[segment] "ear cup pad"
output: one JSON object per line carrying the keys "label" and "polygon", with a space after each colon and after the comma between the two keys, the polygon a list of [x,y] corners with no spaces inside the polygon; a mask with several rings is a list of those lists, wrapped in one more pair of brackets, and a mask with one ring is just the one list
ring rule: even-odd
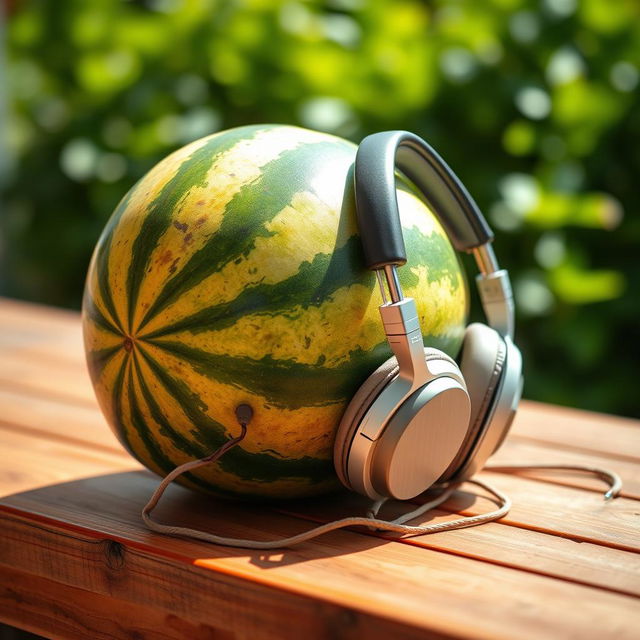
{"label": "ear cup pad", "polygon": [[[355,394],[349,403],[342,417],[336,436],[334,444],[334,464],[338,477],[346,487],[350,487],[347,477],[347,459],[350,447],[357,428],[368,409],[385,387],[397,376],[399,368],[396,358],[391,357],[381,365],[368,377]],[[453,359],[443,352],[433,348],[425,347],[425,360],[444,360],[458,366]]]}
{"label": "ear cup pad", "polygon": [[473,323],[466,329],[460,361],[460,367],[466,383],[471,403],[470,427],[465,441],[454,459],[440,479],[444,481],[454,477],[475,447],[487,425],[487,417],[491,410],[497,389],[499,388],[506,357],[506,346],[499,333],[485,324]]}

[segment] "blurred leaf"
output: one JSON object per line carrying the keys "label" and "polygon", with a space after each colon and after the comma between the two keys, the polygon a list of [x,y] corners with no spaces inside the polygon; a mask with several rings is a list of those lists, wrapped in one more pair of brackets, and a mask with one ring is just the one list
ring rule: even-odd
{"label": "blurred leaf", "polygon": [[557,228],[572,225],[602,229],[608,229],[615,228],[620,222],[622,215],[621,207],[614,199],[607,195],[594,193],[575,194],[556,192],[542,192],[534,207],[529,210],[526,216],[527,221],[542,228]]}
{"label": "blurred leaf", "polygon": [[569,304],[579,305],[615,299],[621,295],[625,287],[624,277],[621,273],[611,270],[585,270],[566,262],[549,272],[549,279],[552,289],[560,299]]}

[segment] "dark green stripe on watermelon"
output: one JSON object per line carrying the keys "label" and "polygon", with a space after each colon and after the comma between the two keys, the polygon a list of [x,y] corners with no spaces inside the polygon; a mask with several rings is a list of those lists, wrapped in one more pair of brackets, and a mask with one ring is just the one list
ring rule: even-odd
{"label": "dark green stripe on watermelon", "polygon": [[[264,226],[293,201],[295,194],[310,189],[307,177],[326,165],[325,152],[335,159],[336,153],[348,154],[350,159],[353,155],[353,149],[350,145],[337,141],[323,141],[304,145],[283,152],[280,156],[264,165],[260,178],[244,186],[227,205],[219,231],[213,235],[204,247],[194,254],[178,273],[168,280],[145,315],[137,329],[137,333],[159,312],[177,300],[186,291],[196,286],[205,278],[240,256],[249,254],[253,248],[256,238],[272,235]],[[138,260],[132,266],[133,278],[142,278],[146,262]],[[141,245],[151,244],[148,238],[141,234]]]}
{"label": "dark green stripe on watermelon", "polygon": [[[139,180],[129,191],[120,202],[108,223],[106,228],[103,242],[97,248],[96,269],[98,285],[103,302],[112,319],[115,326],[110,322],[101,314],[100,315],[109,325],[113,327],[111,330],[124,335],[124,324],[122,320],[118,315],[113,299],[109,277],[109,254],[110,256],[114,232],[118,225],[128,205],[132,195],[140,181]],[[95,308],[93,301],[91,306]]]}
{"label": "dark green stripe on watermelon", "polygon": [[[194,441],[175,429],[169,422],[151,392],[138,365],[136,363],[136,369],[138,377],[138,382],[145,402],[153,419],[160,426],[160,435],[168,439],[174,447],[195,458],[201,458],[211,453]],[[136,353],[136,359],[139,357]]]}
{"label": "dark green stripe on watermelon", "polygon": [[131,326],[141,284],[151,256],[159,240],[171,225],[172,216],[177,206],[193,187],[203,186],[216,156],[228,150],[240,141],[245,140],[266,127],[257,125],[253,127],[243,127],[229,131],[223,136],[217,136],[195,151],[183,161],[175,174],[164,186],[158,195],[147,207],[145,219],[132,247],[132,257],[126,285],[129,304],[129,325]]}
{"label": "dark green stripe on watermelon", "polygon": [[[150,430],[141,411],[134,385],[134,368],[140,386],[145,385],[138,366],[134,358],[129,370],[130,408],[131,425],[141,439],[148,455],[165,475],[174,469],[176,465],[162,450],[155,437]],[[191,473],[187,473],[182,476],[204,490],[210,490],[210,485]],[[162,415],[155,403],[153,410],[149,402],[151,397],[147,388],[143,393],[154,419]],[[187,452],[191,457],[196,458],[203,457],[209,453],[202,450],[195,450],[192,442]],[[162,416],[162,434],[167,436],[166,427],[166,420]],[[174,430],[169,428],[173,437],[178,435]]]}
{"label": "dark green stripe on watermelon", "polygon": [[[307,456],[295,459],[285,459],[264,453],[253,453],[245,451],[240,445],[227,452],[218,462],[223,470],[241,479],[268,483],[287,478],[303,478],[313,483],[325,481],[334,475],[332,460],[322,460]],[[206,412],[208,407],[198,395],[189,389],[183,381],[173,377],[151,356],[143,348],[140,352],[156,377],[180,405],[185,414],[194,426],[193,435],[207,451],[212,452],[226,442],[229,438],[223,425],[210,417]]]}
{"label": "dark green stripe on watermelon", "polygon": [[152,344],[187,362],[196,372],[210,379],[261,395],[273,406],[292,409],[315,406],[326,406],[348,400],[363,381],[382,361],[391,356],[391,351],[386,341],[367,351],[359,349],[352,351],[348,360],[334,367],[324,368],[321,361],[315,364],[305,364],[290,360],[277,360],[268,355],[259,360],[246,357],[235,357],[224,354],[214,354],[187,346],[178,341],[158,340]]}
{"label": "dark green stripe on watermelon", "polygon": [[90,297],[88,293],[86,293],[83,303],[83,310],[92,321],[100,328],[115,335],[122,335],[122,333],[99,309],[96,305],[94,299]]}
{"label": "dark green stripe on watermelon", "polygon": [[87,350],[87,364],[91,378],[95,383],[110,360],[114,356],[118,353],[122,346],[123,345],[117,345],[97,350]]}
{"label": "dark green stripe on watermelon", "polygon": [[[435,233],[424,235],[417,227],[411,227],[403,230],[403,234],[406,250],[410,263],[421,265],[426,265],[428,280],[431,284],[449,276],[451,280],[451,285],[454,289],[459,285],[458,270],[459,266],[457,256],[450,247],[445,236]],[[414,287],[418,284],[418,277],[407,267],[399,267],[398,273],[405,288]]]}
{"label": "dark green stripe on watermelon", "polygon": [[195,334],[212,329],[217,330],[232,326],[241,318],[256,312],[274,315],[284,311],[288,317],[292,317],[294,308],[306,309],[311,306],[318,306],[328,301],[333,293],[340,288],[358,284],[371,288],[375,279],[372,273],[362,269],[361,243],[358,237],[352,236],[345,245],[331,254],[317,254],[311,262],[303,262],[298,272],[285,280],[272,284],[259,284],[245,289],[234,299],[228,302],[210,306],[170,325],[140,337],[149,340],[187,330]]}
{"label": "dark green stripe on watermelon", "polygon": [[129,453],[135,457],[135,453],[128,436],[127,427],[124,422],[123,417],[123,408],[122,401],[124,393],[125,376],[127,368],[131,366],[131,358],[125,357],[117,375],[114,381],[112,393],[112,404],[114,425],[116,435],[121,443]]}

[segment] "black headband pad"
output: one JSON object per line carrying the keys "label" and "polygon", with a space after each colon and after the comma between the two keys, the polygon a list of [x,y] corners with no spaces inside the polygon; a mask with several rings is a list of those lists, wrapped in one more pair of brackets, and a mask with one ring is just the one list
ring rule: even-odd
{"label": "black headband pad", "polygon": [[398,210],[395,181],[395,168],[403,172],[416,186],[446,231],[454,247],[459,251],[468,251],[493,240],[493,234],[480,210],[461,182],[440,156],[424,140],[413,134],[403,131],[388,131],[367,136],[359,145],[356,157],[354,175],[357,217],[367,268],[377,269],[387,265],[401,265],[407,261]]}

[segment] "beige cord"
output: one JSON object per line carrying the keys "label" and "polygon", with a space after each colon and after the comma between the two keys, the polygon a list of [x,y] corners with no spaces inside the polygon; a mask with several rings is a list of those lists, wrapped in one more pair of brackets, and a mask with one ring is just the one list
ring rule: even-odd
{"label": "beige cord", "polygon": [[619,475],[615,472],[596,467],[585,465],[555,464],[512,464],[510,465],[489,465],[484,467],[484,470],[502,473],[518,473],[521,471],[533,470],[566,471],[568,470],[588,473],[592,473],[609,484],[610,486],[604,495],[604,499],[608,500],[618,496],[622,488],[622,481]]}
{"label": "beige cord", "polygon": [[[167,525],[154,521],[150,515],[170,483],[182,474],[214,462],[242,440],[246,434],[246,425],[250,417],[250,413],[247,419],[240,420],[242,430],[240,435],[228,441],[217,450],[204,458],[188,462],[178,466],[163,479],[142,511],[142,517],[146,526],[153,531],[169,535],[187,537],[226,546],[260,549],[273,549],[295,545],[334,530],[351,526],[364,526],[374,530],[387,531],[413,536],[469,527],[493,521],[503,517],[508,513],[512,505],[510,498],[485,482],[475,479],[465,480],[482,488],[493,495],[498,504],[498,509],[487,513],[438,523],[419,526],[412,526],[404,524],[441,504],[447,500],[460,483],[441,485],[444,490],[439,496],[414,510],[390,521],[376,518],[378,511],[387,499],[383,499],[373,503],[366,517],[356,516],[348,517],[324,524],[302,533],[283,539],[271,541],[229,538],[190,528]],[[525,470],[574,470],[592,473],[610,483],[610,488],[605,494],[605,500],[619,495],[622,484],[618,475],[610,471],[594,467],[571,465],[543,465],[506,465],[484,467],[488,470],[499,472],[517,472]]]}
{"label": "beige cord", "polygon": [[[489,491],[499,503],[499,508],[486,514],[460,518],[450,521],[420,526],[408,526],[405,522],[440,504],[450,497],[457,485],[448,486],[442,494],[432,501],[422,505],[417,509],[392,521],[381,520],[374,517],[364,517],[352,516],[324,524],[297,535],[274,541],[261,541],[246,539],[229,538],[190,528],[167,525],[154,521],[150,515],[170,483],[179,476],[184,473],[214,462],[230,449],[242,440],[246,432],[246,425],[242,424],[242,434],[230,440],[212,454],[204,458],[182,464],[169,473],[161,482],[142,511],[142,517],[145,524],[150,530],[169,535],[187,537],[227,546],[260,549],[274,549],[297,544],[331,531],[344,527],[361,525],[373,529],[396,532],[402,534],[417,535],[469,527],[496,520],[506,515],[511,507],[511,500],[498,490],[479,480],[467,480]],[[370,514],[375,515],[384,501],[378,501],[374,506],[375,511],[370,510]]]}

